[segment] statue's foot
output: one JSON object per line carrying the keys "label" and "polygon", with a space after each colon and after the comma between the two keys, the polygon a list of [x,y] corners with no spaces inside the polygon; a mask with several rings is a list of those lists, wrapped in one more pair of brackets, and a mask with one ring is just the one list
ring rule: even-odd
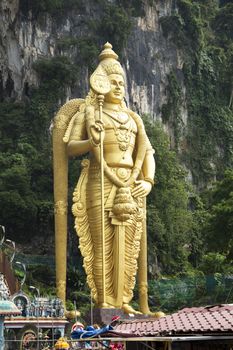
{"label": "statue's foot", "polygon": [[149,311],[151,312],[147,313],[147,315],[152,316],[156,318],[158,318],[166,316],[166,314],[165,313],[161,311],[155,312]]}
{"label": "statue's foot", "polygon": [[133,315],[138,314],[142,314],[141,312],[137,311],[132,307],[128,304],[126,304],[126,303],[122,305],[122,310],[127,314],[135,314]]}

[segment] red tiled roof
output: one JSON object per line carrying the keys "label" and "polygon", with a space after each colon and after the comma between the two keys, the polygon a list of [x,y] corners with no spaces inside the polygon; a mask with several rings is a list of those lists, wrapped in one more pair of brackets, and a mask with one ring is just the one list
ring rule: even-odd
{"label": "red tiled roof", "polygon": [[155,336],[181,334],[197,334],[210,333],[233,332],[233,304],[225,304],[206,307],[199,307],[185,308],[177,312],[158,319],[148,318],[150,319],[143,319],[127,320],[117,326],[114,330],[118,333],[126,333],[139,336]]}

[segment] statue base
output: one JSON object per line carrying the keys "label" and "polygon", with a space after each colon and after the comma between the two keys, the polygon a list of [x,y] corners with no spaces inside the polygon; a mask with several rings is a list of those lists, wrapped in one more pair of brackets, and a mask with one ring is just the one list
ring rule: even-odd
{"label": "statue base", "polygon": [[126,314],[122,309],[112,308],[94,308],[91,316],[91,311],[88,312],[84,317],[84,318],[88,325],[95,324],[95,323],[102,327],[103,324],[107,325],[111,323],[113,317],[116,316],[120,316],[120,320],[123,321],[127,320],[146,319],[155,319],[156,317],[155,315],[135,314],[137,315],[131,314]]}

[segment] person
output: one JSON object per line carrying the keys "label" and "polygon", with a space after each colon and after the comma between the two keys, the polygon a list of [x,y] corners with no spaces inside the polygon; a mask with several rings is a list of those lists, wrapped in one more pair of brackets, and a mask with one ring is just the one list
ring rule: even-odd
{"label": "person", "polygon": [[[139,313],[130,306],[130,301],[132,300],[138,266],[138,259],[145,215],[145,198],[149,193],[154,183],[155,163],[153,155],[154,151],[146,134],[142,120],[140,116],[127,107],[124,100],[125,94],[125,74],[116,54],[112,49],[111,44],[106,43],[103,50],[99,56],[100,62],[96,70],[91,77],[91,88],[85,100],[76,100],[78,107],[76,113],[69,118],[63,140],[67,145],[67,156],[72,157],[89,154],[89,160],[82,161],[83,169],[73,195],[74,203],[72,209],[75,219],[75,226],[79,239],[79,245],[83,259],[83,263],[91,293],[97,307],[104,308],[120,308],[127,313]],[[109,86],[107,91],[104,95],[98,94],[98,85],[100,90]],[[101,190],[104,197],[104,210],[101,211]],[[66,114],[63,107],[60,116]],[[103,165],[103,174],[101,174],[101,161]],[[105,267],[105,276],[103,276],[103,263]],[[102,220],[104,220],[104,233],[103,231]],[[102,184],[100,176],[104,176]],[[101,160],[101,148],[103,146],[102,155]],[[99,96],[103,99],[101,104]]]}
{"label": "person", "polygon": [[101,327],[94,325],[90,325],[88,326],[84,329],[83,323],[77,322],[72,326],[71,331],[71,339],[75,339],[96,338],[105,333],[111,332],[117,324],[119,322],[120,316],[114,316],[111,321],[109,325],[104,325]]}

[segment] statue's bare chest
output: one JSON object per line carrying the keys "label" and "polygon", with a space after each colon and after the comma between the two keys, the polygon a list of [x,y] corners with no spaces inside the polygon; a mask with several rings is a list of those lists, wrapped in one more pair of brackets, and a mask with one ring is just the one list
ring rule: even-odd
{"label": "statue's bare chest", "polygon": [[137,126],[135,122],[132,117],[128,113],[124,112],[117,112],[119,113],[112,112],[108,112],[104,111],[103,116],[103,120],[105,127],[105,144],[109,143],[117,143],[120,150],[125,151],[128,149],[129,145],[133,146],[135,142],[135,139],[137,131]]}

